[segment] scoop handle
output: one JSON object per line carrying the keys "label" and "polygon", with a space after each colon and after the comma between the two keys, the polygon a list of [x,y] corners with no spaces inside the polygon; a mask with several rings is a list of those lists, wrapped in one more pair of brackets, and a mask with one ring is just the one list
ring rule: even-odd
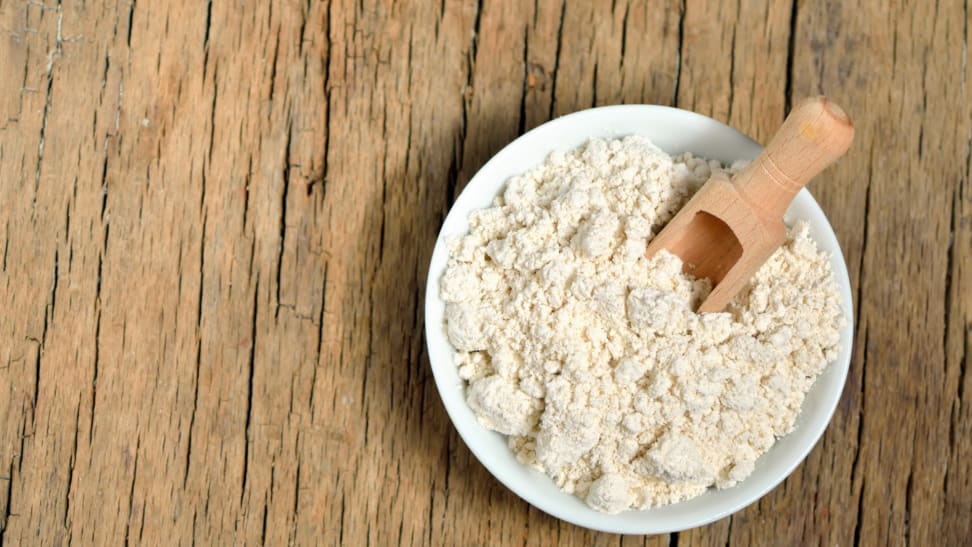
{"label": "scoop handle", "polygon": [[794,197],[811,179],[845,153],[853,140],[854,130],[853,123],[841,107],[822,96],[807,99],[794,107],[763,152],[741,172],[734,177],[733,183],[743,199],[768,220],[779,221]]}

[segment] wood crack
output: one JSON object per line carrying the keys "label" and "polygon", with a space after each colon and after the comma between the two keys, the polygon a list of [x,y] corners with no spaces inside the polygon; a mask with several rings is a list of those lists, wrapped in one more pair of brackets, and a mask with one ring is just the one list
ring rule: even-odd
{"label": "wood crack", "polygon": [[[445,468],[442,476],[444,477],[443,492],[443,514],[448,515],[449,511],[451,474],[452,459],[454,443],[456,438],[454,431],[450,429],[447,435],[447,439],[443,447],[445,464]],[[558,524],[560,522],[558,518]]]}
{"label": "wood crack", "polygon": [[[197,300],[195,329],[196,333],[196,350],[193,405],[191,410],[187,438],[186,460],[184,474],[184,486],[187,485],[191,467],[192,457],[191,458],[196,415],[198,408],[199,389],[200,383],[202,343],[202,328],[205,283],[205,266],[206,232],[208,221],[208,211],[204,211],[202,222],[200,248],[199,286]],[[201,203],[205,198],[204,194],[201,198]],[[180,263],[181,261],[181,246],[180,248]],[[203,208],[202,202],[199,208]]]}
{"label": "wood crack", "polygon": [[[850,485],[853,490],[856,480],[858,468],[863,445],[864,413],[866,391],[864,388],[866,381],[866,375],[867,349],[869,345],[869,334],[865,325],[864,339],[865,345],[862,362],[861,398],[858,419],[858,423],[856,451],[851,466],[851,478]],[[857,495],[857,512],[855,520],[854,541],[855,546],[860,545],[861,532],[861,528],[863,521],[863,514],[866,483],[866,475],[861,473],[861,483],[859,491]]]}
{"label": "wood crack", "polygon": [[730,547],[731,543],[732,535],[732,530],[734,522],[734,518],[731,514],[728,519],[728,525],[726,535],[725,547]]}
{"label": "wood crack", "polygon": [[36,202],[40,184],[41,170],[44,154],[45,137],[47,122],[50,106],[50,99],[52,92],[52,85],[53,79],[49,73],[46,88],[46,98],[43,112],[37,151],[37,158],[35,171],[32,204],[32,209],[36,211]]}
{"label": "wood crack", "polygon": [[252,154],[248,158],[248,163],[247,170],[244,177],[244,197],[241,232],[246,232],[246,227],[248,223],[248,216],[250,197],[250,188],[253,172]]}
{"label": "wood crack", "polygon": [[[50,322],[53,322],[55,315],[55,311],[57,299],[57,292],[59,281],[59,251],[55,247],[52,281],[49,298],[50,313],[49,311],[50,318]],[[44,334],[46,339],[46,330],[47,322],[45,322],[45,327]]]}
{"label": "wood crack", "polygon": [[[12,495],[14,479],[14,460],[12,457],[8,471],[8,476],[4,478],[0,476],[0,481],[6,481],[6,487],[5,506],[3,516],[0,520],[0,545],[6,545],[6,533],[9,528],[10,518],[17,515],[13,513],[12,506]],[[22,460],[22,452],[21,457]]]}
{"label": "wood crack", "polygon": [[870,149],[867,176],[867,181],[865,191],[864,208],[862,232],[862,242],[861,251],[858,264],[858,273],[856,287],[856,306],[854,319],[857,323],[859,330],[863,324],[862,317],[863,289],[865,258],[867,250],[868,240],[868,226],[870,206],[870,195],[873,176],[873,168],[876,160],[874,144],[872,143]]}
{"label": "wood crack", "polygon": [[138,469],[140,446],[140,437],[137,438],[132,478],[130,484],[128,496],[128,517],[126,520],[124,536],[125,540],[125,546],[129,545],[130,541],[129,533],[131,521],[134,516],[134,494],[137,477]]}
{"label": "wood crack", "polygon": [[[966,74],[967,58],[968,34],[969,10],[969,0],[964,0],[963,5],[963,33],[962,58],[962,74]],[[968,175],[965,181],[969,180]],[[964,89],[964,81],[963,83],[963,91]]]}
{"label": "wood crack", "polygon": [[[865,419],[867,372],[868,355],[870,350],[868,325],[862,316],[863,294],[863,284],[865,277],[865,259],[868,245],[871,193],[875,156],[872,142],[867,177],[867,184],[865,192],[865,209],[863,214],[862,241],[861,253],[859,259],[856,298],[857,297],[855,319],[858,329],[855,335],[855,341],[863,341],[864,346],[861,351],[860,398],[858,409],[855,453],[851,465],[851,475],[850,485],[853,490],[858,474],[858,468],[863,447]],[[863,503],[866,477],[861,473],[861,485],[858,494],[858,512],[856,516],[855,545],[859,543],[861,523],[863,519]]]}
{"label": "wood crack", "polygon": [[[271,66],[269,97],[270,103],[270,111],[272,114],[273,108],[273,101],[275,94],[275,88],[277,73],[277,68],[280,40],[280,31],[278,27],[276,35],[275,43],[272,57]],[[301,39],[303,35],[303,28],[302,26],[301,35]],[[302,46],[302,39],[301,41],[301,48]]]}
{"label": "wood crack", "polygon": [[[361,403],[364,409],[364,418],[363,437],[364,445],[367,446],[369,442],[370,422],[369,406],[366,404],[367,386],[369,377],[369,373],[372,367],[374,354],[373,341],[373,334],[368,339],[367,353],[365,357],[365,365],[362,375],[361,396]],[[372,293],[371,305],[369,309],[368,326],[368,331],[374,334],[375,328],[374,311],[376,299],[373,296],[373,290]]]}
{"label": "wood crack", "polygon": [[100,351],[101,347],[100,340],[103,304],[101,295],[102,289],[104,258],[107,252],[110,229],[110,225],[106,224],[102,249],[99,253],[97,270],[96,289],[94,304],[96,312],[93,365],[91,386],[92,392],[92,406],[89,424],[89,446],[93,441],[94,422],[96,414],[97,402],[97,385],[99,372],[100,358]]}
{"label": "wood crack", "polygon": [[126,44],[130,50],[131,48],[131,42],[133,26],[133,18],[137,0],[132,0],[129,6],[128,17],[128,26],[126,40]]}
{"label": "wood crack", "polygon": [[36,339],[31,338],[37,345],[37,352],[35,362],[35,378],[32,409],[33,408],[35,412],[38,405],[41,381],[42,358],[46,344],[46,340],[50,325],[53,321],[59,274],[59,252],[55,248],[54,255],[53,274],[52,285],[49,294],[49,300],[44,307],[42,330],[40,338]]}
{"label": "wood crack", "polygon": [[478,43],[482,14],[484,7],[482,2],[477,2],[475,15],[472,28],[469,49],[466,56],[466,80],[460,103],[461,107],[460,132],[459,138],[454,148],[453,159],[448,171],[447,184],[447,210],[457,198],[458,176],[463,164],[468,124],[468,111],[471,101],[473,90],[478,49]]}
{"label": "wood crack", "polygon": [[431,479],[429,490],[428,513],[428,517],[426,525],[427,537],[427,545],[436,545],[433,540],[434,524],[435,502],[437,493],[436,490],[435,476],[433,475]]}
{"label": "wood crack", "polygon": [[318,329],[317,335],[316,356],[312,377],[309,404],[313,419],[315,410],[314,399],[316,390],[318,369],[321,367],[321,359],[322,345],[324,333],[324,323],[326,311],[328,270],[329,265],[325,262],[323,272],[321,304],[317,325]]}
{"label": "wood crack", "polygon": [[[381,181],[382,189],[380,207],[381,216],[379,230],[378,260],[375,263],[372,275],[372,279],[376,278],[384,259],[386,231],[387,209],[387,190],[388,184],[387,175],[388,169],[387,160],[382,163]],[[388,140],[387,117],[388,111],[387,108],[383,110],[382,129],[382,134],[383,150],[382,157],[389,158],[388,150],[389,138]]]}
{"label": "wood crack", "polygon": [[[909,471],[906,483],[905,498],[905,506],[903,526],[904,530],[904,541],[905,545],[911,545],[912,512],[913,480],[914,471],[912,467]],[[917,429],[915,435],[917,441]]]}
{"label": "wood crack", "polygon": [[[405,370],[406,374],[405,386],[412,386],[412,376],[413,370],[420,371],[422,366],[418,358],[421,353],[420,349],[417,353],[414,348],[416,340],[421,348],[422,338],[421,332],[418,328],[420,307],[419,304],[419,282],[412,283],[412,298],[410,304],[410,309],[414,310],[411,327],[409,330],[410,336],[408,336],[408,365]],[[424,403],[424,393],[421,394],[421,403]],[[420,279],[420,276],[415,276],[416,280]],[[420,403],[420,408],[425,405]]]}
{"label": "wood crack", "polygon": [[346,495],[342,489],[340,508],[339,525],[339,538],[338,545],[344,545],[344,532],[345,528],[346,508]]}
{"label": "wood crack", "polygon": [[[736,64],[736,46],[737,30],[739,25],[738,21],[733,26],[731,38],[731,43],[729,55],[730,59],[728,87],[728,102],[726,122],[728,123],[732,120],[732,116],[734,104],[735,78]],[[736,5],[736,12],[741,14],[741,0],[737,0]]]}
{"label": "wood crack", "polygon": [[672,105],[677,107],[679,103],[680,82],[682,69],[684,40],[684,26],[686,17],[687,5],[686,0],[682,0],[679,9],[679,16],[677,36],[676,63]]}
{"label": "wood crack", "polygon": [[217,103],[219,92],[219,77],[218,66],[214,65],[213,87],[210,114],[208,154],[207,158],[208,163],[204,164],[202,172],[202,189],[203,201],[205,200],[206,180],[206,170],[212,166],[213,153],[215,138],[215,129],[216,125],[215,121],[217,110]]}
{"label": "wood crack", "polygon": [[[298,458],[296,465],[294,488],[294,494],[292,510],[293,525],[296,527],[297,517],[299,516],[300,484],[301,462]],[[297,451],[299,454],[300,440],[300,434],[298,430],[296,444]]]}
{"label": "wood crack", "polygon": [[[526,117],[526,101],[528,90],[529,66],[528,56],[529,40],[529,28],[526,24],[524,27],[524,44],[522,58],[522,71],[521,98],[519,108],[518,135],[522,135],[525,131]],[[407,171],[407,161],[406,163],[406,173]],[[412,130],[409,127],[409,132]]]}
{"label": "wood crack", "polygon": [[957,213],[961,203],[958,188],[956,188],[952,196],[951,212],[949,226],[949,233],[947,247],[943,302],[943,329],[942,346],[944,350],[944,359],[945,373],[947,374],[949,367],[951,319],[951,312],[953,272],[955,265],[955,253],[956,221]]}
{"label": "wood crack", "polygon": [[321,200],[326,201],[328,178],[330,143],[330,123],[332,110],[330,78],[332,54],[331,23],[333,16],[331,12],[333,2],[328,1],[327,16],[325,26],[325,31],[327,43],[327,48],[324,65],[324,79],[323,83],[326,109],[326,117],[324,123],[324,149],[322,163],[322,174],[320,179],[321,189]]}
{"label": "wood crack", "polygon": [[[311,8],[311,4],[310,0],[307,0],[307,2],[301,5],[300,19],[300,23],[298,37],[298,56],[304,59],[304,44],[309,12]],[[278,32],[278,45],[279,43],[279,30]],[[275,56],[274,63],[276,60],[276,51]]]}
{"label": "wood crack", "polygon": [[257,342],[257,326],[259,306],[259,288],[260,284],[258,279],[255,284],[253,299],[253,310],[251,326],[251,339],[248,362],[248,374],[247,389],[243,463],[242,476],[242,485],[240,497],[240,505],[243,506],[244,499],[246,492],[248,483],[249,447],[250,443],[253,405],[253,390],[255,366],[255,350]]}
{"label": "wood crack", "polygon": [[265,496],[264,500],[261,529],[261,545],[267,545],[266,540],[267,527],[268,519],[268,501]]}
{"label": "wood crack", "polygon": [[592,95],[591,108],[597,107],[597,91],[598,69],[598,63],[596,60],[593,67],[592,82]]}
{"label": "wood crack", "polygon": [[[207,71],[209,57],[210,43],[210,37],[212,18],[212,0],[207,0],[206,5],[206,13],[203,40],[203,73],[204,79]],[[214,77],[214,82],[217,80]]]}
{"label": "wood crack", "polygon": [[[30,406],[29,410],[22,408],[23,412],[23,419],[21,423],[20,440],[20,444],[17,461],[18,466],[17,470],[19,474],[23,472],[23,466],[24,456],[26,449],[26,440],[34,435],[36,427],[35,422],[35,407],[31,404],[30,399],[26,399],[22,406]],[[31,423],[31,429],[29,434],[27,424],[29,419]]]}
{"label": "wood crack", "polygon": [[957,404],[964,400],[964,392],[966,381],[968,359],[969,339],[969,335],[972,330],[971,326],[966,325],[963,336],[962,349],[958,362],[960,363],[959,380],[959,386],[957,398]]}
{"label": "wood crack", "polygon": [[188,483],[188,478],[190,473],[192,458],[192,453],[193,435],[198,404],[201,361],[201,341],[197,341],[194,383],[194,395],[187,437],[187,446],[185,460],[185,466],[183,486],[185,488]]}
{"label": "wood crack", "polygon": [[630,1],[626,2],[624,15],[623,16],[621,25],[622,29],[621,39],[620,62],[619,68],[622,76],[620,88],[624,89],[624,63],[627,46],[627,41],[628,21],[630,10]]}
{"label": "wood crack", "polygon": [[69,470],[67,480],[67,488],[65,494],[65,507],[63,523],[65,529],[67,529],[69,534],[68,544],[70,544],[70,536],[72,532],[70,524],[71,494],[73,486],[73,481],[74,473],[77,461],[78,447],[78,437],[80,426],[80,397],[76,406],[76,414],[73,434],[72,453],[69,462]]}
{"label": "wood crack", "polygon": [[290,164],[293,129],[293,123],[291,119],[288,123],[286,140],[283,159],[284,165],[282,173],[281,210],[280,216],[278,250],[276,264],[276,284],[275,288],[276,306],[274,314],[275,321],[279,318],[279,313],[281,306],[281,293],[282,267],[285,251],[287,204],[289,189],[291,162]]}
{"label": "wood crack", "polygon": [[792,0],[791,4],[789,24],[789,31],[787,53],[786,74],[784,90],[785,96],[785,112],[789,112],[792,108],[793,80],[793,67],[795,52],[795,42],[797,30],[798,16],[798,0]]}
{"label": "wood crack", "polygon": [[551,78],[551,100],[548,113],[548,119],[554,119],[556,99],[558,74],[562,48],[563,36],[563,29],[566,12],[566,0],[563,0],[561,4],[560,16],[558,24],[554,62]]}
{"label": "wood crack", "polygon": [[7,271],[7,265],[9,242],[9,217],[7,217],[5,225],[5,233],[2,257],[0,257],[0,271],[5,272]]}
{"label": "wood crack", "polygon": [[108,137],[106,136],[104,144],[104,154],[102,166],[102,174],[101,179],[102,189],[100,213],[101,220],[104,221],[107,204],[108,192],[107,176],[108,162]]}

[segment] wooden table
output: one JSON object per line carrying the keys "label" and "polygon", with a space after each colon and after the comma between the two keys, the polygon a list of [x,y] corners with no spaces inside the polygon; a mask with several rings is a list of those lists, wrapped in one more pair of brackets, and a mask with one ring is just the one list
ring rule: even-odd
{"label": "wooden table", "polygon": [[[6,0],[0,3],[0,412],[0,544],[335,544],[796,545],[969,544],[972,540],[972,341],[972,75],[968,47],[972,15],[966,2],[727,2],[692,0],[648,7],[638,2],[303,2]],[[433,239],[452,201],[477,169],[505,143],[548,119],[592,106],[622,103],[672,104],[716,117],[765,142],[795,100],[817,92],[833,96],[855,117],[858,139],[847,157],[812,185],[840,238],[855,289],[856,339],[847,390],[824,438],[790,478],[759,503],[709,526],[663,537],[622,537],[597,533],[557,521],[522,501],[495,481],[459,440],[435,391],[424,346],[423,290]]]}

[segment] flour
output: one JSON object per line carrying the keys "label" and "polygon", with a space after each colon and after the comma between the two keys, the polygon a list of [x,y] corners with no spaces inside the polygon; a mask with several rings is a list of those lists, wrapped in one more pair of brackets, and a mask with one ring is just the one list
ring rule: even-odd
{"label": "flour", "polygon": [[609,513],[668,504],[702,494],[708,487],[728,488],[751,474],[756,458],[789,430],[814,379],[836,355],[844,316],[827,254],[818,251],[805,223],[797,222],[788,232],[788,239],[723,313],[697,314],[692,311],[710,290],[709,282],[687,277],[678,258],[664,251],[650,261],[644,257],[647,242],[713,173],[724,168],[718,163],[684,155],[672,158],[642,137],[628,137],[621,140],[593,140],[570,154],[553,153],[544,164],[510,180],[492,207],[471,213],[469,234],[449,240],[450,260],[441,282],[441,296],[446,302],[446,325],[460,375],[467,382],[466,401],[484,426],[504,434],[519,460],[549,475],[560,488],[585,500],[593,508]]}

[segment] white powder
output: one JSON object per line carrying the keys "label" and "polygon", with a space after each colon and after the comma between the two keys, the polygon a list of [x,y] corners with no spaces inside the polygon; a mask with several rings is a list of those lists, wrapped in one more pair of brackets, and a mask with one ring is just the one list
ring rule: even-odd
{"label": "white powder", "polygon": [[791,228],[786,245],[772,256],[724,313],[697,314],[692,311],[710,289],[709,283],[684,276],[679,258],[664,252],[649,262],[644,256],[647,242],[721,165],[685,155],[673,159],[642,137],[594,141],[568,154],[553,153],[544,164],[510,180],[492,207],[470,214],[470,234],[450,240],[450,260],[441,284],[450,341],[455,347],[460,376],[468,382],[466,400],[484,426],[506,435],[519,460],[548,474],[561,488],[582,498],[593,508],[609,513],[668,504],[701,494],[709,487],[728,488],[751,474],[756,458],[791,429],[805,395],[819,373],[835,358],[844,317],[827,255],[818,251],[803,222]]}

